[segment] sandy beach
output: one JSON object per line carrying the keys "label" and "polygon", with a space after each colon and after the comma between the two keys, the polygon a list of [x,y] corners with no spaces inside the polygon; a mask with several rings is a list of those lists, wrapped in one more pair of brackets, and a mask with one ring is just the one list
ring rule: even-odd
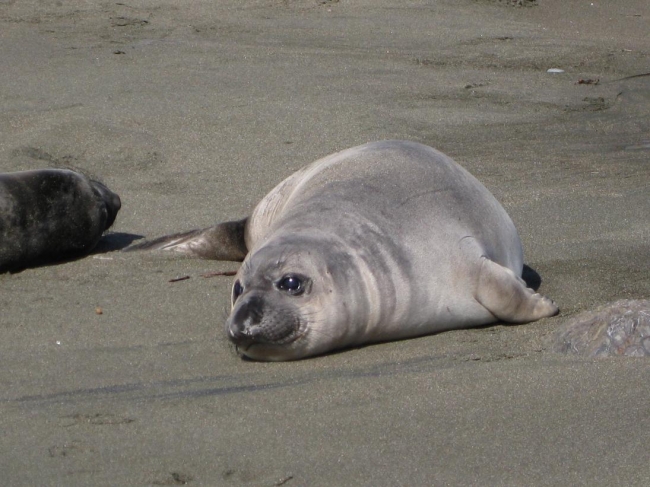
{"label": "sandy beach", "polygon": [[[131,486],[144,485],[237,486],[650,486],[650,362],[644,358],[589,359],[552,352],[554,330],[579,313],[611,301],[650,297],[650,78],[650,27],[650,4],[646,0],[594,1],[524,0],[392,1],[300,0],[164,1],[0,0],[0,172],[50,167],[75,167],[102,180],[123,199],[116,223],[93,254],[79,260],[0,275],[0,481],[5,486]],[[239,359],[222,330],[228,312],[232,277],[201,277],[208,272],[237,270],[237,263],[205,261],[178,256],[118,251],[134,241],[244,217],[268,191],[298,168],[334,151],[381,139],[407,139],[437,147],[469,170],[496,196],[514,220],[524,245],[526,263],[541,276],[541,291],[561,307],[559,316],[520,326],[498,325],[352,349],[298,362],[261,363]]]}

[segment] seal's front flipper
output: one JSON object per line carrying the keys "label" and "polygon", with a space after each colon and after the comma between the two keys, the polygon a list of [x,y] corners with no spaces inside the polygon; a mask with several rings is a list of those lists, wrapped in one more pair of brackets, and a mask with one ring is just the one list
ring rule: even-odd
{"label": "seal's front flipper", "polygon": [[526,286],[525,282],[511,270],[496,263],[486,257],[482,257],[480,273],[476,294],[476,298],[488,311],[501,320],[513,323],[524,323],[555,315],[560,311],[553,301],[535,292]]}
{"label": "seal's front flipper", "polygon": [[247,219],[221,223],[212,227],[168,235],[128,247],[125,251],[154,250],[170,250],[193,255],[205,259],[233,261],[243,261],[248,251],[245,242],[244,233]]}

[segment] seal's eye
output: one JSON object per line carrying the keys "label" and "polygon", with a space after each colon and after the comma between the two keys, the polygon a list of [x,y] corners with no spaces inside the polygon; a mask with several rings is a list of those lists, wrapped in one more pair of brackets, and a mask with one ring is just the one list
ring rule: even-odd
{"label": "seal's eye", "polygon": [[282,277],[276,284],[277,288],[288,293],[292,295],[301,295],[304,291],[304,282],[302,278],[293,274],[289,274]]}
{"label": "seal's eye", "polygon": [[242,293],[243,291],[243,288],[239,280],[236,280],[233,286],[232,294],[232,298],[233,304],[237,299]]}

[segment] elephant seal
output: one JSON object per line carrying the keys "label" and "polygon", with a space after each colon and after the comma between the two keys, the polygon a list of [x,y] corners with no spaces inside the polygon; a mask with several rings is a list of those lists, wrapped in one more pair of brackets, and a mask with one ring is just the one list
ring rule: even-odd
{"label": "elephant seal", "polygon": [[0,174],[0,272],[15,271],[31,265],[83,255],[93,249],[106,229],[112,225],[121,206],[120,197],[101,183],[94,181],[75,171],[63,169],[44,169]]}
{"label": "elephant seal", "polygon": [[523,248],[513,223],[501,205],[482,184],[449,157],[425,145],[404,141],[384,141],[365,144],[322,158],[287,178],[266,195],[247,219],[160,238],[135,248],[175,250],[208,258],[243,261],[232,290],[232,311],[226,323],[226,333],[242,354],[252,359],[276,361],[298,359],[364,343],[393,340],[503,321],[522,324],[558,313],[555,303],[529,289],[522,280]]}

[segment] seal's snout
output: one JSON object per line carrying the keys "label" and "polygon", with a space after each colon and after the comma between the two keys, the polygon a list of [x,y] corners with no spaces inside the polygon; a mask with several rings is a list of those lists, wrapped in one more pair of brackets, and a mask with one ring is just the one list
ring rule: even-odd
{"label": "seal's snout", "polygon": [[121,207],[121,201],[118,195],[112,192],[112,196],[110,200],[107,204],[108,217],[106,224],[106,229],[110,228],[113,224],[117,215],[117,214]]}
{"label": "seal's snout", "polygon": [[119,196],[103,184],[96,181],[90,181],[94,189],[104,203],[107,211],[107,218],[105,226],[105,230],[111,227],[114,222],[118,212],[121,208],[121,200]]}
{"label": "seal's snout", "polygon": [[241,346],[248,345],[254,342],[265,341],[262,325],[263,311],[263,302],[261,298],[253,296],[241,302],[240,302],[228,320],[227,325],[229,339],[234,343]]}
{"label": "seal's snout", "polygon": [[292,312],[286,307],[279,308],[277,304],[273,302],[269,303],[267,297],[263,295],[244,293],[237,301],[232,313],[226,323],[226,331],[231,342],[245,349],[254,344],[278,345],[289,343],[299,337],[300,320],[296,313]]}

